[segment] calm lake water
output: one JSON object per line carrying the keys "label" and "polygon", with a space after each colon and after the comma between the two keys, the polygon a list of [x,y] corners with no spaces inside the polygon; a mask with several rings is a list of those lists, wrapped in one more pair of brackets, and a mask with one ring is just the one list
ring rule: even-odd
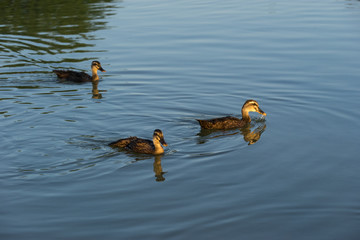
{"label": "calm lake water", "polygon": [[[0,170],[0,239],[268,239],[360,239],[360,163],[359,159],[360,99],[360,1],[353,0],[293,1],[278,0],[182,1],[47,1],[16,1],[4,0],[0,25],[0,125],[1,129]],[[207,132],[201,131],[196,120],[230,115],[241,117],[241,107],[246,99],[256,99],[267,115],[264,119],[254,112],[251,128]],[[155,128],[162,129],[167,143],[165,154],[157,157],[114,150],[106,145],[120,138],[131,136],[150,138]],[[78,84],[59,81],[53,73],[52,69],[73,69],[89,72],[91,60],[99,60],[107,71],[100,74],[98,89],[103,98],[92,95],[92,83]]]}

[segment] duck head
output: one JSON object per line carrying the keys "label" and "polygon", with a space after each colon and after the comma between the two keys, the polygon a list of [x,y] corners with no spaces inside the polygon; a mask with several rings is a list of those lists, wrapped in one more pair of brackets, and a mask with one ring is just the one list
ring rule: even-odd
{"label": "duck head", "polygon": [[268,115],[264,112],[264,111],[260,109],[258,102],[254,100],[247,100],[244,104],[242,108],[242,118],[250,122],[251,121],[248,113],[251,112],[256,112],[264,116]]}
{"label": "duck head", "polygon": [[99,70],[102,72],[106,72],[102,67],[99,61],[92,61],[91,68],[96,71]]}
{"label": "duck head", "polygon": [[156,129],[155,131],[154,129],[153,137],[153,141],[155,141],[160,142],[163,146],[167,146],[167,143],[165,142],[163,134],[161,130],[160,129]]}

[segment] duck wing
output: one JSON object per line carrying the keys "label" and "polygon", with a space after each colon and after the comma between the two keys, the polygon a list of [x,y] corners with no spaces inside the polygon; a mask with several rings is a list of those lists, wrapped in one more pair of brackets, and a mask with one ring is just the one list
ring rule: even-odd
{"label": "duck wing", "polygon": [[109,144],[107,144],[111,147],[115,147],[124,148],[129,144],[134,141],[138,140],[140,138],[134,137],[130,137],[128,138],[120,139],[116,141],[112,142]]}
{"label": "duck wing", "polygon": [[64,79],[69,81],[78,82],[87,82],[91,81],[91,76],[88,74],[84,72],[79,72],[68,70],[53,70],[53,71],[59,78]]}
{"label": "duck wing", "polygon": [[125,148],[134,152],[141,153],[151,154],[155,152],[155,147],[152,141],[150,140],[137,138],[135,141],[131,141]]}
{"label": "duck wing", "polygon": [[226,116],[226,117],[217,118],[206,120],[197,120],[202,128],[207,129],[228,129],[241,127],[245,126],[246,122],[242,120],[235,117],[230,116]]}

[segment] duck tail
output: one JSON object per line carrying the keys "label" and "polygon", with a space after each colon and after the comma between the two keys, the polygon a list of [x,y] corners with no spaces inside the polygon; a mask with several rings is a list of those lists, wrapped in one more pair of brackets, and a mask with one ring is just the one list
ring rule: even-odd
{"label": "duck tail", "polygon": [[196,119],[199,123],[201,127],[203,127],[204,128],[206,124],[206,121],[198,119]]}

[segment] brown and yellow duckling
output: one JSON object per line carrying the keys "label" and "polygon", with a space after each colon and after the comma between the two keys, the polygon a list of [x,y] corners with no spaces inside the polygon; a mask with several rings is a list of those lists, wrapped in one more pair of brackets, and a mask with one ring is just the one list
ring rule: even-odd
{"label": "brown and yellow duckling", "polygon": [[134,152],[141,153],[149,154],[153,154],[155,155],[164,153],[164,150],[162,146],[167,146],[167,144],[164,139],[163,132],[159,129],[155,129],[153,135],[153,139],[151,140],[143,139],[136,137],[132,137],[121,139],[118,140],[109,144],[110,147],[114,147],[123,148]]}
{"label": "brown and yellow duckling", "polygon": [[99,69],[101,72],[105,72],[105,71],[102,67],[99,61],[92,61],[91,68],[92,72],[92,76],[84,72],[80,72],[69,70],[53,70],[53,71],[58,77],[58,78],[69,81],[78,82],[78,83],[85,82],[93,82],[99,80],[99,78],[97,72]]}
{"label": "brown and yellow duckling", "polygon": [[223,129],[240,128],[245,126],[246,124],[251,122],[251,119],[249,115],[249,112],[257,112],[262,115],[266,117],[266,113],[260,109],[259,104],[254,100],[247,100],[244,104],[242,108],[242,119],[230,116],[223,117],[206,120],[197,120],[202,128],[207,129]]}

